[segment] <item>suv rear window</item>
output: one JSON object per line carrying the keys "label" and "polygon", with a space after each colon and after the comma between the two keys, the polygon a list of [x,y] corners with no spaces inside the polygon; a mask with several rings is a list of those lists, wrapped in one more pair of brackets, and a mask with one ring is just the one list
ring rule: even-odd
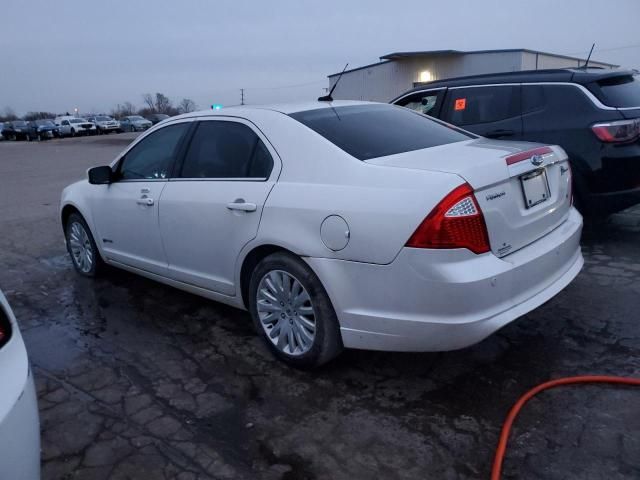
{"label": "suv rear window", "polygon": [[427,117],[401,107],[386,105],[356,105],[331,108],[324,108],[298,112],[290,114],[291,117],[313,130],[349,154],[360,160],[365,160],[467,140],[475,137],[469,134],[447,126]]}
{"label": "suv rear window", "polygon": [[623,75],[600,80],[593,85],[591,89],[596,95],[605,105],[613,107],[640,107],[640,80],[638,75]]}

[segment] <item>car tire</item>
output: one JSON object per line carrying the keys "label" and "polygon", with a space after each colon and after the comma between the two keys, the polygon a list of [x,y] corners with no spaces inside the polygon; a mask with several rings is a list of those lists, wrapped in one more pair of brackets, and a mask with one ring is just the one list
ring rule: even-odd
{"label": "car tire", "polygon": [[101,257],[92,234],[87,224],[82,216],[77,213],[72,213],[67,220],[65,227],[65,235],[67,248],[76,272],[85,277],[95,277],[102,270],[104,263]]}
{"label": "car tire", "polygon": [[71,137],[75,137],[75,129],[72,128],[70,131],[70,135]]}
{"label": "car tire", "polygon": [[[316,275],[302,260],[292,254],[284,252],[278,252],[266,257],[258,263],[251,275],[248,296],[249,309],[256,329],[274,355],[289,365],[301,369],[311,369],[324,364],[336,357],[342,351],[343,347],[337,316],[325,289]],[[278,294],[278,284],[282,287]]]}

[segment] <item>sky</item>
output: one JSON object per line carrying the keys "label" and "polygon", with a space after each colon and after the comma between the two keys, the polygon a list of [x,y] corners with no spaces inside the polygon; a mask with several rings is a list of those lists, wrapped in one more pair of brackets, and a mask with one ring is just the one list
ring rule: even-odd
{"label": "sky", "polygon": [[108,112],[118,103],[128,101],[142,108],[142,94],[162,92],[175,102],[187,96],[203,109],[214,103],[229,105],[240,103],[240,89],[245,88],[245,103],[254,104],[315,99],[328,85],[327,75],[341,70],[348,61],[350,69],[377,61],[382,55],[396,51],[451,49],[467,50],[525,48],[586,57],[593,41],[597,44],[592,58],[640,70],[640,0],[472,0],[450,1],[328,0],[317,1],[295,0],[104,0],[38,0],[20,1],[0,0],[0,113],[8,106],[20,115],[30,111]]}

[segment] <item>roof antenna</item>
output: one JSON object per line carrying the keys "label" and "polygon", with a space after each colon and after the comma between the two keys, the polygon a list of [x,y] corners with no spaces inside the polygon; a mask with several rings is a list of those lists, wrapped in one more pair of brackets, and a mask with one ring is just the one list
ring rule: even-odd
{"label": "roof antenna", "polygon": [[317,99],[319,101],[324,101],[331,102],[333,101],[332,94],[339,82],[343,74],[347,68],[348,67],[348,63],[347,63],[340,74],[338,78],[326,96],[322,96]]}
{"label": "roof antenna", "polygon": [[581,68],[587,69],[588,65],[590,59],[595,46],[595,43],[593,43],[590,51],[584,66]]}

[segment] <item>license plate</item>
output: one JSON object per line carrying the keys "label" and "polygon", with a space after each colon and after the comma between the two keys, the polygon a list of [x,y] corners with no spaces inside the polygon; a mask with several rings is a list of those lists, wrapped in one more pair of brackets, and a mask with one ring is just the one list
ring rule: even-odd
{"label": "license plate", "polygon": [[545,169],[540,169],[528,173],[520,177],[524,198],[526,208],[530,208],[543,202],[547,201],[550,197],[550,190]]}

